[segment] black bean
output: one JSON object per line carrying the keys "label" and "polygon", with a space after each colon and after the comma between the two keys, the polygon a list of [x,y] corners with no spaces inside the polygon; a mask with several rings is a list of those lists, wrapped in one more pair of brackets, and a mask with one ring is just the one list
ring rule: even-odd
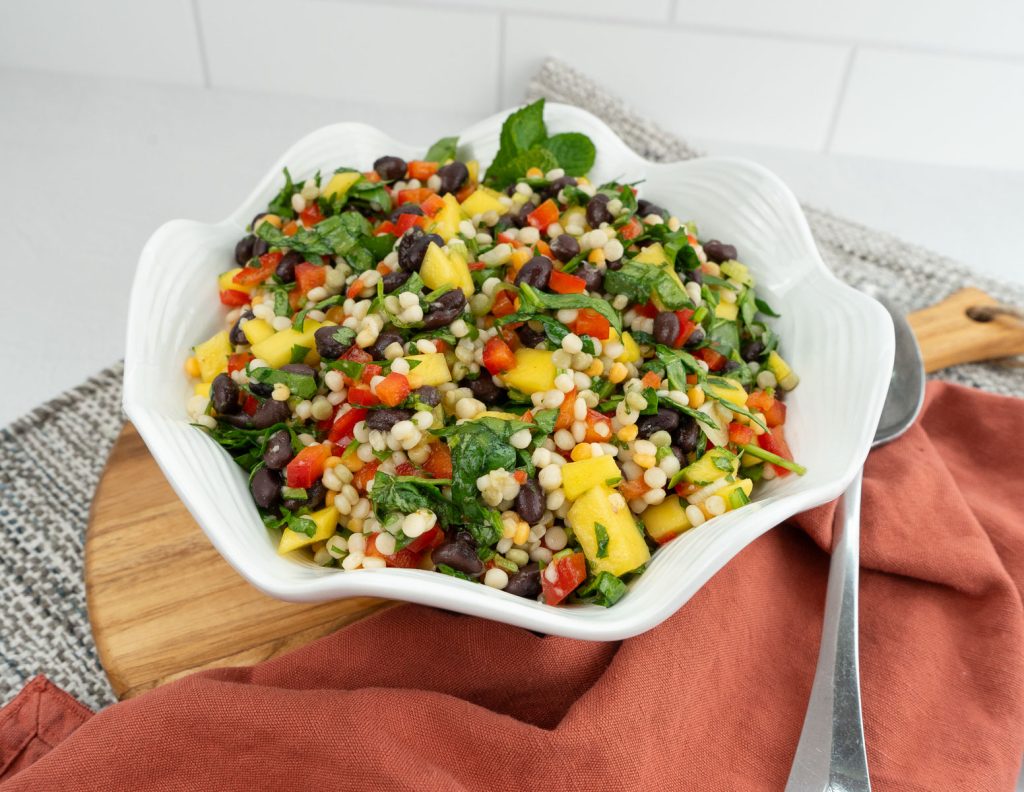
{"label": "black bean", "polygon": [[264,429],[276,424],[288,421],[291,417],[291,410],[286,402],[279,401],[272,399],[267,399],[260,404],[252,417],[251,424],[253,428]]}
{"label": "black bean", "polygon": [[256,237],[252,235],[247,235],[236,244],[235,251],[235,260],[238,265],[244,267],[252,257],[253,246],[256,241]]}
{"label": "black bean", "polygon": [[301,376],[315,377],[314,369],[308,365],[301,363],[292,363],[280,367],[281,371]]}
{"label": "black bean", "polygon": [[296,251],[290,251],[284,255],[276,268],[275,273],[280,280],[285,283],[290,283],[295,281],[295,269],[298,264],[303,262],[304,257]]}
{"label": "black bean", "polygon": [[509,218],[512,224],[517,228],[524,228],[528,223],[528,215],[536,209],[536,203],[528,202],[522,206],[518,212],[511,214]]}
{"label": "black bean", "polygon": [[696,449],[700,434],[700,430],[695,419],[689,416],[681,416],[680,423],[674,435],[674,445],[676,445],[685,453],[690,453]]}
{"label": "black bean", "polygon": [[760,340],[752,340],[742,345],[740,350],[741,356],[744,361],[750,362],[758,360],[764,352],[765,346]]}
{"label": "black bean", "polygon": [[461,289],[457,288],[444,293],[429,305],[423,320],[423,328],[428,329],[434,329],[448,325],[464,312],[467,302],[465,295]]}
{"label": "black bean", "polygon": [[529,599],[536,599],[542,591],[539,563],[531,562],[521,568],[515,573],[510,576],[504,591],[513,595]]}
{"label": "black bean", "polygon": [[687,281],[691,281],[701,285],[703,281],[703,274],[702,270],[698,268],[698,269],[692,271],[688,271],[685,276]]}
{"label": "black bean", "polygon": [[283,469],[294,456],[290,433],[283,429],[272,434],[269,438],[263,456],[264,462],[268,468],[275,470]]}
{"label": "black bean", "polygon": [[391,293],[400,287],[411,277],[412,273],[406,270],[398,269],[383,276],[383,288],[385,293]]}
{"label": "black bean", "polygon": [[706,334],[702,327],[697,327],[692,332],[683,346],[692,348],[697,346],[704,341]]}
{"label": "black bean", "polygon": [[413,227],[402,237],[398,247],[398,262],[401,268],[411,272],[419,270],[429,245],[432,241],[440,247],[444,244],[443,238],[435,234],[427,234],[417,227]]}
{"label": "black bean", "polygon": [[419,205],[412,203],[405,203],[394,210],[390,216],[390,220],[396,223],[400,215],[405,214],[413,214],[419,216],[424,216],[424,212]]}
{"label": "black bean", "polygon": [[210,386],[211,400],[214,410],[219,414],[231,414],[239,411],[239,387],[228,374],[223,373],[217,375]]}
{"label": "black bean", "polygon": [[254,318],[252,311],[247,308],[241,314],[229,333],[229,339],[233,345],[245,345],[250,343],[245,335],[241,325],[243,320],[249,320]]}
{"label": "black bean", "polygon": [[519,515],[521,519],[531,524],[538,523],[543,516],[545,509],[545,496],[536,480],[528,479],[521,487],[519,492],[514,501],[513,508]]}
{"label": "black bean", "polygon": [[720,371],[721,374],[729,373],[738,369],[741,367],[741,364],[736,361],[732,360],[727,360]]}
{"label": "black bean", "polygon": [[390,431],[394,425],[400,421],[412,419],[413,411],[406,409],[382,408],[380,409],[370,410],[365,420],[367,428],[382,431]]}
{"label": "black bean", "polygon": [[467,180],[469,175],[467,166],[463,163],[458,161],[454,161],[442,167],[436,172],[441,181],[439,194],[454,193],[458,191]]}
{"label": "black bean", "polygon": [[641,416],[637,424],[639,437],[646,439],[659,431],[666,431],[670,433],[679,427],[680,415],[676,410],[668,408],[659,408],[655,414]]}
{"label": "black bean", "polygon": [[505,391],[495,385],[491,377],[486,371],[482,371],[481,376],[469,383],[469,386],[475,398],[489,406],[504,400],[505,395]]}
{"label": "black bean", "polygon": [[252,418],[247,414],[243,412],[223,415],[216,416],[218,421],[242,429],[249,429],[253,428],[252,423]]}
{"label": "black bean", "polygon": [[703,249],[708,260],[718,263],[736,259],[738,254],[735,246],[723,243],[717,240],[709,240],[703,244]]}
{"label": "black bean", "polygon": [[521,267],[515,279],[515,285],[520,286],[525,283],[537,289],[543,289],[547,287],[552,271],[552,262],[545,256],[538,255],[532,258]]}
{"label": "black bean", "polygon": [[531,327],[528,323],[524,323],[515,329],[522,345],[529,348],[536,348],[547,339],[546,334],[542,331]]}
{"label": "black bean", "polygon": [[250,228],[255,229],[257,224],[263,217],[267,216],[268,212],[258,212],[253,218],[250,224]]}
{"label": "black bean", "polygon": [[249,384],[249,388],[253,395],[264,398],[268,398],[272,395],[273,389],[273,385],[266,383],[262,383],[252,380]]}
{"label": "black bean", "polygon": [[651,214],[658,215],[667,220],[669,216],[668,212],[663,208],[651,202],[644,199],[638,199],[637,213],[640,218],[644,218]]}
{"label": "black bean", "polygon": [[655,316],[653,334],[655,339],[658,343],[670,346],[675,342],[679,335],[680,331],[680,322],[678,317],[674,312],[668,311],[662,311]]}
{"label": "black bean", "polygon": [[689,464],[686,453],[677,445],[671,445],[670,449],[679,463],[680,467],[685,467]]}
{"label": "black bean", "polygon": [[329,360],[337,360],[351,348],[351,343],[347,344],[343,344],[333,337],[340,330],[335,326],[326,326],[317,329],[314,334],[314,339],[317,351],[321,358]]}
{"label": "black bean", "polygon": [[550,248],[553,254],[556,258],[564,263],[569,261],[580,253],[580,247],[577,240],[572,236],[568,234],[561,234],[554,239],[550,244]]}
{"label": "black bean", "polygon": [[319,509],[324,505],[326,498],[326,488],[321,479],[317,480],[310,486],[306,488],[306,498],[287,498],[282,501],[282,507],[294,512],[304,507],[311,511],[315,511]]}
{"label": "black bean", "polygon": [[393,343],[403,344],[403,340],[402,336],[393,330],[388,330],[380,333],[375,341],[371,346],[366,348],[366,352],[370,354],[374,360],[381,360],[385,359],[385,349]]}
{"label": "black bean", "polygon": [[424,404],[433,407],[441,403],[441,396],[440,392],[435,386],[425,385],[413,391],[414,397]]}
{"label": "black bean", "polygon": [[260,257],[269,252],[270,246],[268,242],[258,237],[254,243],[252,253],[253,257]]}
{"label": "black bean", "polygon": [[614,271],[621,269],[623,263],[621,258],[613,261],[606,261],[606,269]]}
{"label": "black bean", "polygon": [[443,564],[472,577],[482,574],[484,567],[473,546],[457,539],[444,542],[432,551],[432,560],[435,565]]}
{"label": "black bean", "polygon": [[280,501],[282,481],[280,474],[274,470],[267,468],[262,468],[254,474],[250,484],[250,489],[255,502],[260,508],[268,509],[276,505]]}
{"label": "black bean", "polygon": [[377,159],[374,163],[373,168],[384,181],[392,181],[404,178],[407,168],[407,163],[401,158],[394,156],[384,156]]}
{"label": "black bean", "polygon": [[564,175],[554,180],[546,187],[542,189],[545,196],[557,199],[558,193],[564,188],[568,186],[576,186],[578,183],[576,178],[568,175]]}
{"label": "black bean", "polygon": [[614,217],[608,208],[609,196],[602,193],[598,193],[590,199],[587,205],[586,212],[586,218],[591,227],[597,229],[601,223],[613,223]]}
{"label": "black bean", "polygon": [[602,271],[595,266],[590,264],[583,264],[572,274],[582,278],[585,282],[587,291],[595,292],[600,291],[603,287],[604,276]]}

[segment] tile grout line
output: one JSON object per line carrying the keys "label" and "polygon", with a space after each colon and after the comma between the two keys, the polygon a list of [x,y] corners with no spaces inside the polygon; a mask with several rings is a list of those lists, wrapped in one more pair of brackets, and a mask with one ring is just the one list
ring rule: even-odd
{"label": "tile grout line", "polygon": [[199,0],[191,0],[191,6],[200,59],[200,63],[203,80],[204,88],[209,89],[212,87],[209,64],[206,48],[206,44],[202,29],[198,5]]}
{"label": "tile grout line", "polygon": [[822,153],[831,153],[831,151],[843,106],[846,98],[855,60],[858,52],[858,46],[854,44],[847,56],[836,100],[822,149]]}
{"label": "tile grout line", "polygon": [[498,14],[498,35],[497,58],[497,94],[496,92],[497,104],[496,111],[500,111],[505,105],[504,87],[505,83],[505,71],[507,67],[506,46],[507,20],[506,20],[507,14],[503,11]]}

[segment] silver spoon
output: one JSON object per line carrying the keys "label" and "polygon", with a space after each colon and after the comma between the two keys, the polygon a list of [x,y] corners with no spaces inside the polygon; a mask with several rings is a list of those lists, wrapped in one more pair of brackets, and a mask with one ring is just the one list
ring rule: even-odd
{"label": "silver spoon", "polygon": [[[862,470],[856,476],[841,498],[835,514],[833,541],[819,658],[803,727],[785,792],[871,792],[862,720],[858,656],[858,590],[860,511]],[[876,447],[900,436],[912,425],[920,411],[924,397],[925,377],[922,357],[912,330],[903,315],[883,299],[876,296],[892,317],[895,333],[895,359],[892,377],[872,447]]]}

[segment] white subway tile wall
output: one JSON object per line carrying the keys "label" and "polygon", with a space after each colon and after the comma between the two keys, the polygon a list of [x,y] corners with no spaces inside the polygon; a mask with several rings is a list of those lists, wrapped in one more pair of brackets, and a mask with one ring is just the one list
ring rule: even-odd
{"label": "white subway tile wall", "polygon": [[[451,110],[462,116],[482,116],[521,100],[528,77],[547,54],[557,55],[605,83],[640,110],[686,136],[814,151],[832,151],[895,159],[1024,170],[1024,14],[1023,0],[901,0],[841,0],[823,5],[812,0],[655,0],[623,4],[620,0],[300,0],[285,3],[269,0],[94,0],[87,4],[35,0],[5,4],[0,34],[0,67],[119,76],[128,79],[316,96],[348,102]],[[383,44],[380,31],[405,33]]]}

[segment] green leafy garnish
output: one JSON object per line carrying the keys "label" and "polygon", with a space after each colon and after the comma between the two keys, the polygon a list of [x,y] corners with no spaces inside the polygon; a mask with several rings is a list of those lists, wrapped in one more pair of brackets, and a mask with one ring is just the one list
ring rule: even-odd
{"label": "green leafy garnish", "polygon": [[619,601],[627,591],[627,586],[621,579],[606,571],[602,571],[599,575],[587,581],[576,593],[577,598],[584,600],[591,600],[598,606],[609,607]]}
{"label": "green leafy garnish", "polygon": [[443,137],[430,146],[425,156],[425,161],[430,162],[444,163],[449,160],[454,160],[456,157],[458,137],[453,136],[451,137]]}
{"label": "green leafy garnish", "polygon": [[529,310],[535,311],[539,309],[556,310],[577,308],[590,308],[603,315],[620,335],[622,331],[621,315],[605,300],[580,294],[550,294],[546,292],[541,292],[524,283],[520,287],[523,304],[527,305]]}
{"label": "green leafy garnish", "polygon": [[303,399],[311,399],[316,395],[317,385],[315,378],[309,375],[293,373],[267,367],[262,367],[249,370],[249,377],[261,383],[273,385],[281,383],[287,386],[293,395]]}
{"label": "green leafy garnish", "polygon": [[743,451],[752,455],[802,476],[807,472],[806,467],[752,444],[745,444],[740,446]]}
{"label": "green leafy garnish", "polygon": [[607,557],[607,552],[609,541],[609,536],[606,527],[599,523],[595,522],[594,527],[597,540],[597,558],[603,558]]}

